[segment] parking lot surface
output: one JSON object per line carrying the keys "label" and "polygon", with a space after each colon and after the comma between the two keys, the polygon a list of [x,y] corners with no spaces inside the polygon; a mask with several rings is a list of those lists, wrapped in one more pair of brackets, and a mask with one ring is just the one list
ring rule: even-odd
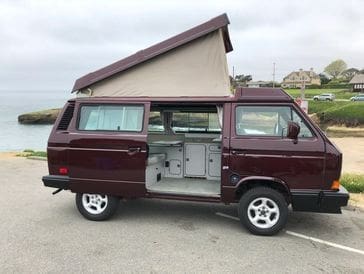
{"label": "parking lot surface", "polygon": [[[93,222],[85,220],[77,211],[74,200],[74,194],[63,191],[55,196],[51,195],[52,189],[43,187],[41,177],[48,173],[46,162],[13,157],[0,159],[0,207],[1,211],[0,236],[0,272],[44,273],[105,272],[240,272],[265,272],[274,273],[297,272],[364,273],[364,267],[364,241],[364,213],[359,211],[344,210],[342,215],[303,213],[291,212],[286,230],[273,237],[260,237],[249,234],[234,218],[237,214],[236,205],[211,204],[142,199],[121,202],[119,210],[112,220],[104,222]],[[349,250],[288,234],[287,231],[297,233],[350,248]]]}

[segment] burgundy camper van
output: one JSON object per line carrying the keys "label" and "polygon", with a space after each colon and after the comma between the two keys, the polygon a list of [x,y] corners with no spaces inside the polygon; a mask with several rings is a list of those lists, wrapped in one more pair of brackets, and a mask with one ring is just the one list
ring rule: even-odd
{"label": "burgundy camper van", "polygon": [[270,235],[276,233],[284,226],[287,219],[288,206],[292,205],[293,210],[334,213],[340,213],[340,207],[347,205],[348,193],[338,182],[341,170],[342,154],[282,89],[239,89],[234,97],[174,98],[78,98],[67,102],[51,133],[48,144],[48,155],[49,175],[42,177],[45,186],[68,190],[76,193],[76,203],[81,214],[91,220],[103,220],[108,218],[117,210],[119,198],[154,198],[223,203],[238,203],[239,215],[242,222],[252,233]]}
{"label": "burgundy camper van", "polygon": [[78,79],[72,89],[79,96],[67,102],[55,124],[48,141],[48,157],[49,175],[43,177],[43,185],[76,193],[76,204],[81,214],[88,219],[97,221],[109,218],[117,209],[119,199],[152,198],[232,204],[238,203],[239,216],[243,225],[253,233],[263,235],[275,234],[285,225],[289,206],[298,211],[341,213],[341,206],[346,206],[349,196],[346,190],[339,184],[342,156],[338,149],[283,90],[266,88],[238,89],[232,96],[226,55],[232,48],[227,27],[229,23],[228,17],[224,14],[187,31]]}

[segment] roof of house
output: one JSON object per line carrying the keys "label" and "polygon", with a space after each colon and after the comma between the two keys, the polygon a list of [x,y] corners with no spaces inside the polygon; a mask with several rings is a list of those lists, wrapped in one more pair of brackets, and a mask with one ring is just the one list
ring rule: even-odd
{"label": "roof of house", "polygon": [[[290,77],[293,73],[294,74],[299,77],[301,75],[299,74],[305,73],[308,77],[313,78],[320,78],[318,74],[317,74],[313,71],[293,71],[283,78],[284,81],[285,79]],[[310,76],[310,73],[313,73],[313,76]]]}
{"label": "roof of house", "polygon": [[351,84],[355,84],[364,83],[364,74],[356,74],[350,81],[349,83]]}
{"label": "roof of house", "polygon": [[72,92],[85,88],[95,83],[105,79],[151,59],[167,52],[190,42],[208,34],[219,29],[222,29],[225,51],[229,52],[233,50],[227,26],[230,22],[226,14],[225,13],[206,22],[179,34],[159,43],[147,48],[107,66],[86,75],[76,80],[72,90]]}

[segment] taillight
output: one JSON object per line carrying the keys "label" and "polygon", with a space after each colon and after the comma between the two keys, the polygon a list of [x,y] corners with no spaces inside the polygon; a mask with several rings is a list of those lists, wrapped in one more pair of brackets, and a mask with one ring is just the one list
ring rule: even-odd
{"label": "taillight", "polygon": [[68,173],[68,168],[64,167],[60,167],[59,170],[59,174],[63,175],[67,175]]}
{"label": "taillight", "polygon": [[339,180],[334,180],[331,186],[331,189],[334,190],[339,190],[340,186],[340,184]]}

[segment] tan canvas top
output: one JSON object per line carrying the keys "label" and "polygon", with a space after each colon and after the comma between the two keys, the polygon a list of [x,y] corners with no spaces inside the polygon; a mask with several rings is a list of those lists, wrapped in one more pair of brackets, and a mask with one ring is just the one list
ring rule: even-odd
{"label": "tan canvas top", "polygon": [[150,96],[230,96],[230,82],[226,57],[226,52],[232,51],[227,29],[228,19],[226,15],[222,15],[203,24],[140,52],[141,59],[133,55],[83,77],[77,80],[73,90],[89,96],[117,96],[121,97]]}

